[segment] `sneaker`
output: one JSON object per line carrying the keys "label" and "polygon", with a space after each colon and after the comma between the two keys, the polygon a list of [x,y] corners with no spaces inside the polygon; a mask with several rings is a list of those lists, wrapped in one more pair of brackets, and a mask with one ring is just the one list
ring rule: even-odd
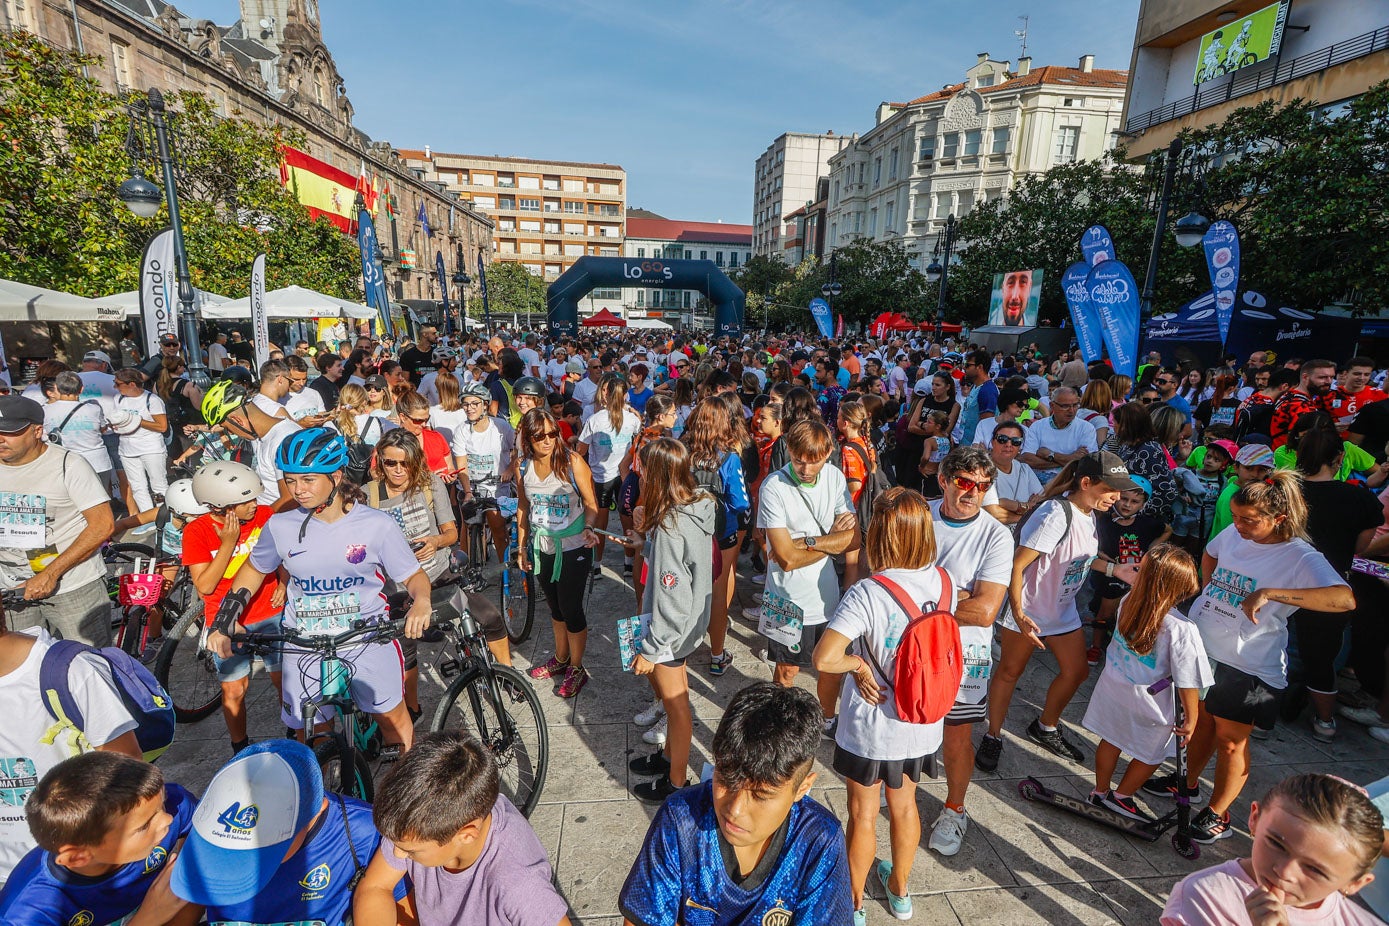
{"label": "sneaker", "polygon": [[711,656],[711,659],[709,671],[712,676],[722,676],[733,663],[733,658],[729,652],[726,651],[718,656]]}
{"label": "sneaker", "polygon": [[823,721],[822,733],[823,737],[830,740],[834,740],[837,727],[837,716]]}
{"label": "sneaker", "polygon": [[765,572],[760,572],[752,575],[751,580],[754,584],[763,585],[766,579],[766,575]]}
{"label": "sneaker", "polygon": [[653,781],[640,783],[633,788],[633,794],[640,802],[658,805],[662,803],[670,796],[688,784],[680,786],[674,785],[667,776],[663,776]]}
{"label": "sneaker", "polygon": [[648,754],[629,761],[628,767],[632,773],[642,776],[667,776],[670,770],[670,762],[660,751]]}
{"label": "sneaker", "polygon": [[1314,739],[1324,743],[1329,743],[1334,741],[1337,733],[1337,726],[1334,717],[1328,721],[1324,721],[1319,718],[1314,716],[1311,721],[1312,732]]}
{"label": "sneaker", "polygon": [[1218,816],[1207,806],[1191,822],[1192,833],[1191,837],[1194,841],[1204,844],[1210,844],[1218,840],[1234,836],[1234,830],[1230,823],[1230,816],[1228,811],[1222,815]]}
{"label": "sneaker", "polygon": [[1004,743],[1001,738],[992,736],[986,733],[982,738],[975,755],[975,765],[977,769],[987,772],[992,772],[996,770]]}
{"label": "sneaker", "polygon": [[643,742],[657,747],[664,747],[667,739],[667,719],[663,714],[651,728],[645,731],[642,735]]}
{"label": "sneaker", "polygon": [[761,607],[754,607],[752,608],[744,608],[742,612],[744,618],[754,621],[760,621],[761,615]]}
{"label": "sneaker", "polygon": [[552,655],[547,662],[529,669],[528,674],[530,678],[537,680],[551,679],[567,671],[570,664],[566,661],[562,662]]}
{"label": "sneaker", "polygon": [[1111,790],[1101,797],[1099,805],[1124,817],[1142,822],[1151,822],[1154,818],[1136,804],[1132,797],[1122,797]]}
{"label": "sneaker", "polygon": [[1087,800],[1091,805],[1102,808],[1105,806],[1103,802],[1105,795],[1105,793],[1093,790],[1088,795]]}
{"label": "sneaker", "polygon": [[1342,704],[1338,706],[1338,714],[1344,718],[1367,727],[1389,727],[1389,721],[1382,718],[1375,707],[1356,707]]}
{"label": "sneaker", "polygon": [[[1142,791],[1148,794],[1173,800],[1177,798],[1179,790],[1185,788],[1185,783],[1178,778],[1177,774],[1175,772],[1164,775],[1152,777],[1142,785]],[[1199,783],[1197,789],[1190,796],[1190,800],[1195,802],[1201,799]]]}
{"label": "sneaker", "polygon": [[1370,727],[1367,731],[1370,737],[1382,743],[1389,744],[1389,726],[1383,727]]}
{"label": "sneaker", "polygon": [[566,669],[563,681],[560,686],[557,693],[562,698],[568,699],[575,697],[586,684],[591,676],[584,667],[571,666]]}
{"label": "sneaker", "polygon": [[633,574],[633,567],[632,563],[624,563],[623,568],[623,576],[626,580],[632,578]]}
{"label": "sneaker", "polygon": [[666,712],[664,704],[661,699],[655,698],[647,708],[635,716],[633,721],[637,726],[646,727],[651,726],[659,719],[664,716]]}
{"label": "sneaker", "polygon": [[1250,735],[1253,740],[1265,741],[1271,738],[1272,734],[1272,730],[1256,726],[1252,728]]}
{"label": "sneaker", "polygon": [[1103,657],[1103,651],[1099,645],[1095,644],[1088,647],[1086,654],[1087,664],[1092,667],[1099,664]]}
{"label": "sneaker", "polygon": [[148,642],[144,650],[139,657],[139,661],[144,665],[148,666],[154,664],[164,644],[166,637],[162,636]]}
{"label": "sneaker", "polygon": [[853,926],[867,926],[866,910],[862,908],[854,909],[852,922]]}
{"label": "sneaker", "polygon": [[884,890],[889,910],[896,919],[907,920],[913,916],[913,905],[909,896],[898,896],[892,893],[888,885],[892,870],[892,865],[889,861],[883,860],[878,862],[877,873]]}
{"label": "sneaker", "polygon": [[1046,731],[1041,728],[1039,719],[1035,719],[1026,730],[1028,737],[1048,751],[1060,757],[1079,763],[1083,762],[1083,754],[1080,749],[1066,739],[1063,734],[1063,727],[1059,725],[1053,731]]}
{"label": "sneaker", "polygon": [[594,578],[601,577],[602,568],[600,564],[595,563],[592,569],[591,573]]}
{"label": "sneaker", "polygon": [[754,605],[761,605],[763,600],[763,594],[759,592],[760,593],[755,593],[750,597]]}
{"label": "sneaker", "polygon": [[954,856],[960,851],[965,834],[968,828],[969,818],[965,811],[956,811],[943,807],[937,819],[933,825],[928,845],[930,849],[945,857]]}

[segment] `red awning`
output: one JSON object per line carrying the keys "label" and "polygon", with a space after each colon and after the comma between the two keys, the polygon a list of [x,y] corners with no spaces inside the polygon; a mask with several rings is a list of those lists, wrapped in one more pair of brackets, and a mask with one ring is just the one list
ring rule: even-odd
{"label": "red awning", "polygon": [[580,322],[585,327],[626,327],[627,321],[605,308]]}

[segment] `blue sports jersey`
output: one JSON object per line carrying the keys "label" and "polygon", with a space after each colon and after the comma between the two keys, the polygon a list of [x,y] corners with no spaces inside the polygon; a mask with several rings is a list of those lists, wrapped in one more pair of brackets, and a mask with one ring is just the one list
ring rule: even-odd
{"label": "blue sports jersey", "polygon": [[[212,926],[340,926],[351,911],[351,885],[359,866],[365,869],[376,851],[381,839],[374,824],[370,805],[351,797],[342,797],[329,793],[326,811],[313,826],[301,848],[281,866],[269,883],[251,900],[234,905],[206,908],[206,920]],[[350,826],[356,861],[349,846],[344,818],[344,808]]]}
{"label": "blue sports jersey", "polygon": [[145,860],[124,865],[105,877],[84,877],[54,863],[50,853],[37,848],[28,853],[16,867],[0,894],[0,923],[30,926],[108,926],[121,923],[139,907],[152,883],[159,876],[175,847],[189,831],[197,799],[177,784],[165,784],[165,809],[173,817],[167,833]]}
{"label": "blue sports jersey", "polygon": [[658,811],[621,893],[620,910],[636,926],[830,926],[850,923],[853,911],[844,836],[838,821],[831,812],[807,796],[791,807],[784,843],[774,863],[759,884],[736,885],[727,873],[712,798],[711,781],[675,793]]}

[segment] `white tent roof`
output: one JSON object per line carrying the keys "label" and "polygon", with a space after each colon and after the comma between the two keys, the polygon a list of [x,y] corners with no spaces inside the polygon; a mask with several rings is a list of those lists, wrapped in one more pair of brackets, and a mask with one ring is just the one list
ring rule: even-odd
{"label": "white tent roof", "polygon": [[124,320],[124,311],[91,299],[8,280],[0,280],[0,320],[11,321],[77,322],[84,321],[118,322]]}
{"label": "white tent roof", "polygon": [[657,329],[658,330],[673,330],[671,325],[661,320],[649,318],[627,318],[627,324],[629,328]]}
{"label": "white tent roof", "polygon": [[[268,316],[279,318],[331,318],[344,317],[365,319],[378,317],[376,310],[363,305],[339,299],[296,285],[291,285],[280,289],[267,292],[265,297]],[[241,319],[251,317],[250,299],[247,297],[207,308],[202,314],[207,319]]]}
{"label": "white tent roof", "polygon": [[[136,316],[140,314],[139,297],[139,290],[120,293],[95,299],[104,306],[120,308],[126,316]],[[199,310],[229,302],[231,298],[215,293],[194,288],[194,307]]]}

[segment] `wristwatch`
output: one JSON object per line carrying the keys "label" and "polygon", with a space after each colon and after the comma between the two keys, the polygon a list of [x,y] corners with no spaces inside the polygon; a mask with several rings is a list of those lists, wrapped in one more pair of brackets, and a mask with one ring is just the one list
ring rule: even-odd
{"label": "wristwatch", "polygon": [[816,546],[816,542],[817,538],[813,536],[808,536],[804,538],[807,550],[808,549],[814,550]]}

